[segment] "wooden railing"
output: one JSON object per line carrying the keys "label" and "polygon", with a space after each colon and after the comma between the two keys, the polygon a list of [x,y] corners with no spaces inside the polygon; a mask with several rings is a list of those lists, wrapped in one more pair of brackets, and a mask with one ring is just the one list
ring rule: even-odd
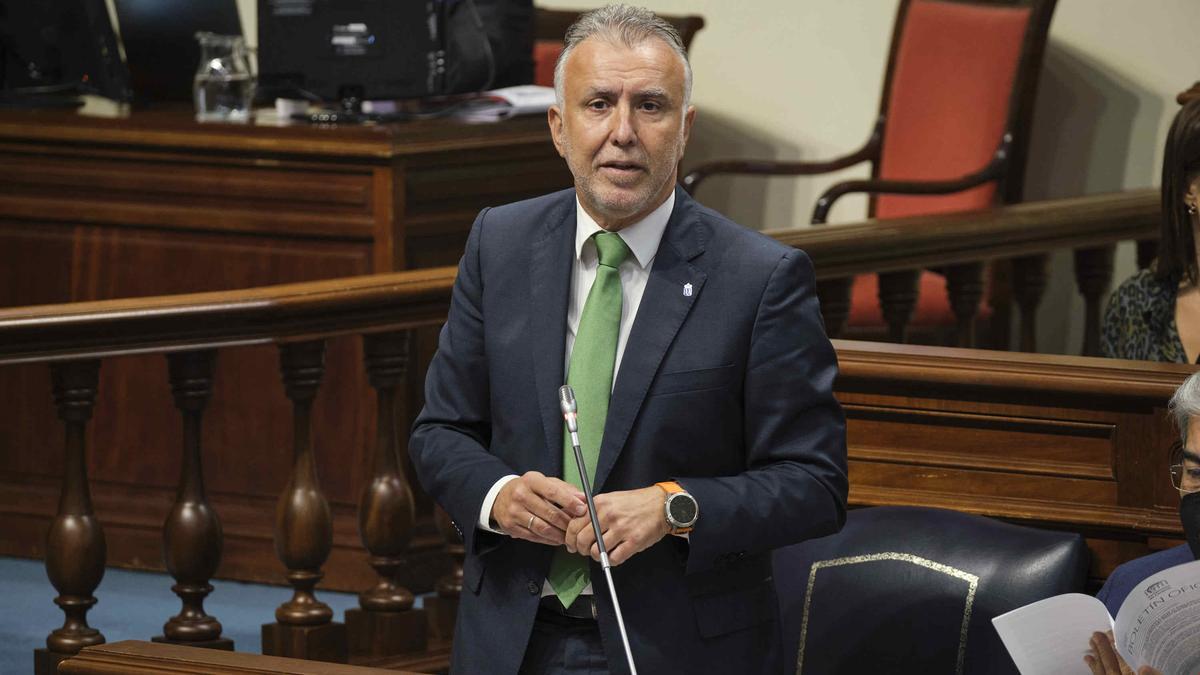
{"label": "wooden railing", "polygon": [[1139,241],[1139,263],[1144,266],[1153,253],[1150,244],[1158,238],[1160,209],[1157,190],[1146,189],[1114,194],[1022,204],[989,211],[876,221],[825,227],[768,231],[778,240],[806,251],[814,261],[827,331],[834,337],[840,334],[849,310],[850,283],[854,274],[880,272],[880,303],[893,342],[903,342],[915,304],[918,269],[939,267],[945,271],[950,304],[957,318],[957,346],[975,346],[975,318],[984,287],[982,262],[1010,259],[1013,269],[1011,280],[1013,297],[1020,311],[1020,351],[1035,352],[1035,315],[1048,281],[1047,254],[1059,250],[1074,250],[1075,279],[1086,304],[1084,355],[1098,355],[1101,304],[1112,280],[1113,253],[1116,242]]}
{"label": "wooden railing", "polygon": [[[167,622],[164,639],[183,644],[223,645],[219,622],[202,609],[223,548],[220,523],[206,496],[202,470],[201,422],[211,388],[212,364],[220,348],[277,343],[284,389],[293,406],[293,461],[276,509],[275,548],[295,595],[275,611],[276,624],[264,627],[264,651],[275,655],[336,660],[367,661],[389,656],[364,635],[391,635],[399,650],[422,648],[426,621],[411,609],[413,596],[394,581],[412,528],[412,497],[399,454],[403,426],[395,418],[394,395],[401,382],[423,375],[408,367],[408,334],[415,328],[440,324],[446,315],[455,269],[434,269],[233,291],[0,310],[0,365],[47,362],[66,439],[61,499],[47,537],[46,566],[66,618],[38,655],[39,672],[51,672],[59,660],[105,638],[85,620],[105,568],[104,529],[93,513],[88,482],[86,436],[104,359],[139,354],[163,354],[184,430],[178,492],[163,529],[165,565],[174,578],[183,609]],[[979,293],[979,261],[1009,257],[1035,272],[1051,249],[1076,248],[1077,277],[1092,279],[1116,241],[1154,237],[1158,203],[1150,190],[1116,195],[1016,206],[992,212],[770,232],[781,241],[805,249],[814,260],[829,325],[835,332],[846,309],[836,294],[850,275],[867,271],[902,271],[913,267],[944,266],[951,278],[951,292],[966,334]],[[361,612],[348,620],[350,635],[314,593],[332,544],[330,510],[319,485],[310,430],[310,405],[321,383],[325,340],[346,335],[362,335],[365,365],[378,398],[378,435],[370,477],[363,489],[359,515],[360,533],[379,581],[360,595]],[[1040,290],[1030,283],[1021,305],[1029,334]],[[1099,286],[1080,283],[1089,304],[1089,321],[1098,322]],[[450,604],[457,588],[452,572],[437,588]],[[885,296],[885,314],[900,315],[896,292]],[[448,612],[434,602],[432,611],[443,625]]]}
{"label": "wooden railing", "polygon": [[[398,453],[404,426],[395,419],[395,390],[408,376],[408,330],[445,321],[454,268],[420,271],[237,291],[0,310],[0,364],[49,362],[55,399],[66,432],[65,467],[59,506],[47,536],[46,568],[66,617],[63,626],[51,632],[36,658],[38,672],[54,672],[58,662],[87,646],[103,643],[105,637],[85,619],[105,568],[106,548],[102,524],[94,517],[88,484],[86,436],[104,358],[160,352],[166,356],[171,387],[183,418],[182,466],[177,496],[163,527],[165,565],[176,581],[173,589],[183,602],[180,613],[166,622],[165,641],[230,649],[233,645],[221,636],[221,623],[202,608],[224,544],[220,523],[204,491],[200,422],[211,388],[213,362],[218,348],[270,342],[278,344],[283,385],[294,408],[293,462],[276,510],[275,547],[295,595],[275,610],[276,623],[264,627],[264,653],[332,661],[365,660],[385,656],[374,637],[387,636],[395,652],[425,649],[426,616],[412,610],[413,595],[394,581],[413,525],[413,498]],[[361,609],[347,615],[351,635],[313,591],[332,546],[331,512],[319,485],[310,430],[310,405],[323,377],[324,340],[346,334],[363,334],[366,368],[378,395],[378,435],[370,479],[363,489],[359,517],[361,537],[380,580],[360,594]],[[448,597],[456,591],[452,582],[440,585]]]}

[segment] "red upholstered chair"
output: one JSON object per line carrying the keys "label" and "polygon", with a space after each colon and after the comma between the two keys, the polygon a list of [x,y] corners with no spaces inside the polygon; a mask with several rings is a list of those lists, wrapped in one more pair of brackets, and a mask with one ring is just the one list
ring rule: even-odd
{"label": "red upholstered chair", "polygon": [[[563,39],[567,29],[580,15],[580,11],[558,10],[535,7],[534,30],[534,84],[553,87],[553,73],[555,65],[563,47]],[[679,32],[685,47],[689,49],[696,32],[704,27],[704,19],[699,16],[670,16],[658,15],[673,25]]]}
{"label": "red upholstered chair", "polygon": [[[1033,101],[1055,0],[900,0],[877,121],[870,139],[855,153],[827,162],[719,161],[699,166],[684,178],[684,187],[693,193],[703,179],[713,174],[816,175],[871,161],[871,179],[838,183],[825,192],[814,207],[813,224],[824,223],[831,205],[843,195],[862,191],[870,195],[869,216],[879,219],[989,208],[998,203],[1015,203],[1021,199]],[[956,315],[973,316],[983,292],[978,265],[953,269],[952,282],[966,287],[953,313],[942,274],[905,272],[861,276],[853,282],[848,322],[851,328],[887,325],[890,338],[903,342],[908,326],[959,325],[959,344],[971,342],[972,321]],[[831,334],[840,332],[845,315],[845,299],[822,297]]]}

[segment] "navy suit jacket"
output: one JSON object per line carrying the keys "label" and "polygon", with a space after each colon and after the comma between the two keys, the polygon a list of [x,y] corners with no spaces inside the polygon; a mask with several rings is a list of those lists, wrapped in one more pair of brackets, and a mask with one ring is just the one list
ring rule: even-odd
{"label": "navy suit jacket", "polygon": [[[647,673],[761,673],[781,671],[779,625],[770,554],[775,548],[838,531],[844,519],[847,490],[844,416],[831,391],[838,365],[820,318],[811,263],[803,252],[741,227],[677,190],[675,205],[656,255],[615,381],[593,486],[597,493],[640,488],[675,479],[697,498],[700,518],[689,540],[669,536],[612,570],[637,667]],[[575,191],[565,191],[481,212],[473,225],[456,279],[450,312],[426,379],[426,404],[415,424],[409,450],[420,481],[460,527],[466,546],[464,583],[453,646],[452,668],[459,673],[517,673],[529,637],[553,549],[476,528],[485,493],[501,476],[533,470],[561,477],[564,427],[556,394],[564,379],[566,321],[576,223]],[[594,562],[591,577],[599,606],[599,624],[611,670],[625,672],[625,660],[603,573]]]}

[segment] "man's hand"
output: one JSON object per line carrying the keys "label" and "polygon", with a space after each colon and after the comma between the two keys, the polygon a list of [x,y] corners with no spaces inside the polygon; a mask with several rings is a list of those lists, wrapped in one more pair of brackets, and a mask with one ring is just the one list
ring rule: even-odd
{"label": "man's hand", "polygon": [[504,484],[493,503],[491,517],[505,533],[513,537],[553,546],[563,545],[567,528],[572,519],[586,515],[586,501],[582,492],[577,488],[557,478],[548,477],[534,470]]}
{"label": "man's hand", "polygon": [[[611,566],[617,566],[657,542],[670,532],[665,516],[664,507],[666,494],[661,487],[652,486],[637,490],[621,491],[596,495],[594,500]],[[565,543],[569,552],[589,555],[599,562],[599,551],[589,516],[585,514],[571,521],[566,529]]]}
{"label": "man's hand", "polygon": [[[1083,658],[1094,675],[1134,675],[1134,671],[1125,662],[1115,648],[1112,631],[1106,633],[1094,632],[1090,640],[1091,653]],[[1143,666],[1136,671],[1136,675],[1162,675],[1159,671],[1149,666]]]}

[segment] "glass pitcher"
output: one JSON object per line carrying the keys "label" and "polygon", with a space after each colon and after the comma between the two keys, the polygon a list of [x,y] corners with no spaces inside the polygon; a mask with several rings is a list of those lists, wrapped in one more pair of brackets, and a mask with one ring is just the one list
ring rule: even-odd
{"label": "glass pitcher", "polygon": [[243,37],[239,35],[221,35],[208,32],[199,32],[195,35],[200,47],[200,59],[194,79],[194,100],[197,120],[203,122],[248,122],[251,116],[255,83],[250,68],[247,48]]}

